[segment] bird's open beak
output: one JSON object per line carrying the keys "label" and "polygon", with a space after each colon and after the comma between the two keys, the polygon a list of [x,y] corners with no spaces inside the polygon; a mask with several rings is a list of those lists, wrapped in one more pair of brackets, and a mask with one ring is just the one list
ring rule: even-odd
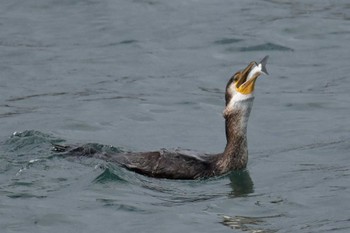
{"label": "bird's open beak", "polygon": [[258,72],[253,75],[248,81],[247,78],[250,72],[257,64],[256,62],[252,62],[242,71],[241,71],[239,75],[238,80],[236,83],[236,90],[242,94],[251,94],[254,90],[256,79],[262,74]]}

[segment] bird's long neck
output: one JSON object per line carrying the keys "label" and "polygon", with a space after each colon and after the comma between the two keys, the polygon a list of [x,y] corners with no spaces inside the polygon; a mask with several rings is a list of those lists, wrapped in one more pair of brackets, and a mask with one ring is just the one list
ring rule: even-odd
{"label": "bird's long neck", "polygon": [[221,170],[222,174],[231,170],[236,170],[245,168],[248,160],[247,137],[247,124],[253,102],[253,98],[244,100],[228,104],[225,109],[224,113],[226,134],[227,143],[224,151],[220,157],[217,162],[217,167]]}

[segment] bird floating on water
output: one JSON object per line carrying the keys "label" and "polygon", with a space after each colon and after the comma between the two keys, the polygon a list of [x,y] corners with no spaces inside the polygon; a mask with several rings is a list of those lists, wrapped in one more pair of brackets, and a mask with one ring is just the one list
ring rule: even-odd
{"label": "bird floating on water", "polygon": [[229,80],[226,86],[225,97],[226,103],[223,115],[225,119],[226,141],[227,139],[226,147],[222,153],[214,154],[202,154],[188,150],[170,150],[162,149],[157,151],[145,152],[104,153],[99,152],[90,147],[83,146],[75,147],[58,145],[54,145],[54,151],[63,152],[68,156],[84,156],[100,158],[109,162],[115,163],[129,170],[151,177],[173,179],[195,179],[206,178],[223,175],[231,171],[245,169],[248,160],[247,137],[247,124],[254,98],[254,89],[257,78],[262,74],[268,74],[266,67],[268,56],[265,56],[260,63],[252,62],[244,69],[235,73]]}

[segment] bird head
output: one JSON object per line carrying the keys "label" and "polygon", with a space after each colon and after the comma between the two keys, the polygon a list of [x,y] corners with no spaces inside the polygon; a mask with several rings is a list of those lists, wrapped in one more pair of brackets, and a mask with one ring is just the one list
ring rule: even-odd
{"label": "bird head", "polygon": [[266,68],[266,64],[268,57],[267,55],[259,64],[253,61],[244,69],[235,73],[230,79],[227,84],[225,96],[226,100],[226,106],[231,102],[236,102],[253,98],[254,90],[256,81],[258,77],[262,74],[268,74]]}

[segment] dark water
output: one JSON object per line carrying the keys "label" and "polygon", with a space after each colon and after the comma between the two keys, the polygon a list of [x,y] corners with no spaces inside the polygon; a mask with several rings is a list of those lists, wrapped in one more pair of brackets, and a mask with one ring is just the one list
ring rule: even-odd
{"label": "dark water", "polygon": [[[309,1],[268,0],[264,1],[211,1],[105,0],[53,0],[23,1],[13,0],[0,2],[0,174],[0,232],[245,232],[350,232],[350,126],[349,121],[350,91],[350,5],[348,1],[313,0]],[[209,152],[220,152],[225,145],[224,124],[221,114],[224,102],[223,91],[229,76],[252,60],[259,60],[266,55],[270,55],[268,69],[271,75],[260,78],[256,87],[256,97],[248,128],[250,158],[247,171],[233,173],[223,178],[200,181],[172,181],[147,178],[95,159],[65,159],[57,157],[50,151],[52,143],[91,143],[101,151],[129,150],[142,151],[154,149],[179,147]]]}

